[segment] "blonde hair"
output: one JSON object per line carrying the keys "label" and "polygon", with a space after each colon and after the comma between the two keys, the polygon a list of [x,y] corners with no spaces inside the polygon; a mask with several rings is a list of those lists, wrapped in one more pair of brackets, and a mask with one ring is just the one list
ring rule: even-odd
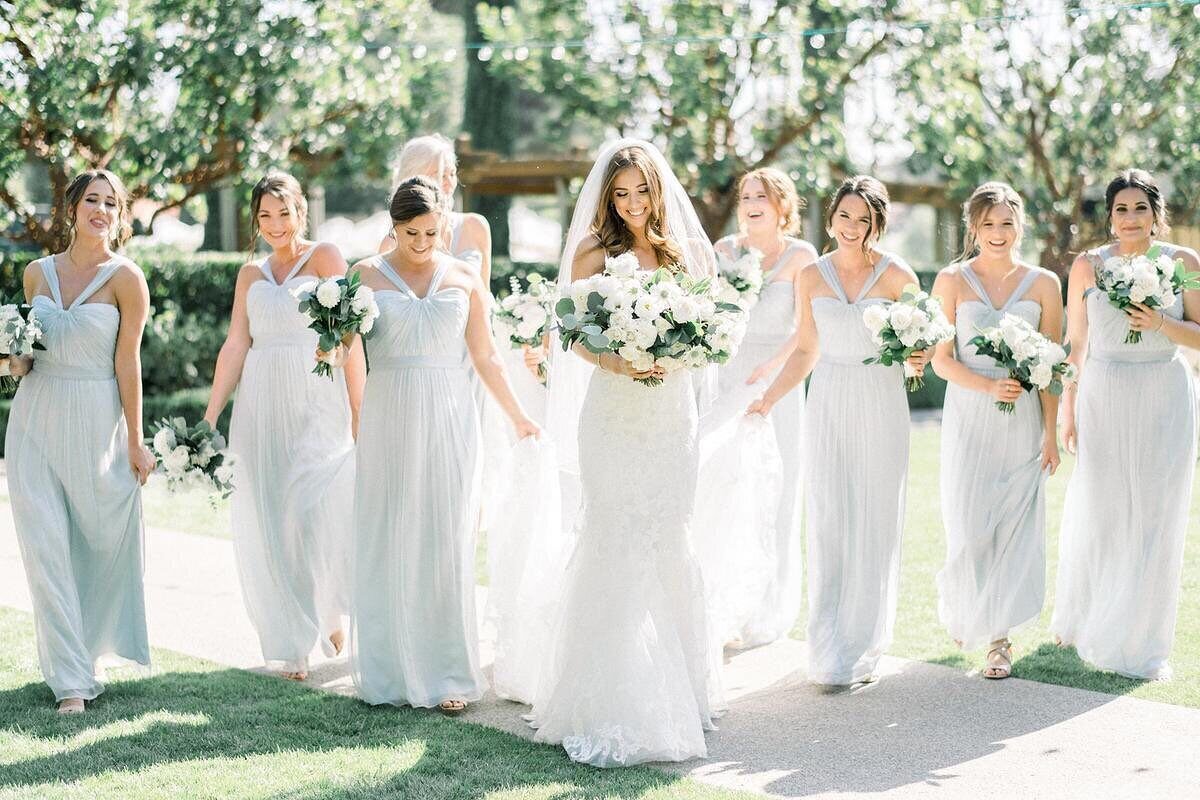
{"label": "blonde hair", "polygon": [[[417,176],[432,177],[440,190],[443,175],[447,167],[457,165],[457,160],[453,143],[449,138],[437,133],[411,139],[404,145],[399,154],[392,186],[399,187],[404,181]],[[446,193],[442,193],[442,201],[448,210],[453,202],[453,198]]]}
{"label": "blonde hair", "polygon": [[260,232],[258,217],[264,195],[269,195],[281,201],[295,217],[297,222],[296,236],[302,236],[306,232],[308,207],[306,199],[300,184],[296,178],[289,174],[281,171],[271,171],[258,181],[252,189],[250,209],[251,234],[249,248],[252,254]]}
{"label": "blonde hair", "polygon": [[75,240],[77,220],[77,207],[87,193],[87,189],[94,180],[103,179],[109,184],[116,198],[118,211],[118,223],[110,233],[110,246],[116,249],[125,244],[132,235],[131,214],[129,206],[129,193],[123,182],[113,173],[104,169],[90,169],[76,175],[66,187],[56,216],[60,242],[64,251],[69,250]]}
{"label": "blonde hair", "polygon": [[963,206],[963,220],[965,228],[964,245],[959,260],[965,261],[979,252],[978,239],[975,232],[989,211],[997,206],[1006,206],[1011,210],[1016,220],[1018,232],[1017,243],[1019,243],[1026,224],[1022,197],[1007,183],[991,181],[977,187]]}
{"label": "blonde hair", "polygon": [[662,179],[648,153],[641,146],[633,145],[619,150],[612,156],[605,170],[600,201],[590,230],[609,256],[615,256],[632,249],[635,237],[616,211],[612,196],[617,175],[626,168],[635,167],[643,174],[649,191],[649,209],[645,229],[646,238],[654,252],[660,266],[682,266],[683,255],[679,246],[667,237],[666,205],[663,198]]}
{"label": "blonde hair", "polygon": [[[739,203],[741,194],[747,182],[751,180],[757,180],[761,182],[768,196],[780,217],[779,221],[781,232],[786,235],[798,235],[801,229],[801,223],[799,213],[806,205],[799,197],[794,182],[783,171],[773,168],[767,167],[757,169],[747,173],[741,178],[738,185]],[[739,226],[743,225],[739,213]]]}

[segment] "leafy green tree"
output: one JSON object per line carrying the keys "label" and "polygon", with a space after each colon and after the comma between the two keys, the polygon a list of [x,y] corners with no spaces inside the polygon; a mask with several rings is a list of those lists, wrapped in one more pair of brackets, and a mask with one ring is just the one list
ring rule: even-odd
{"label": "leafy green tree", "polygon": [[[953,192],[964,195],[986,180],[1005,180],[1022,194],[1043,265],[1065,274],[1074,253],[1106,236],[1102,207],[1102,186],[1121,168],[1138,166],[1170,179],[1189,196],[1193,213],[1197,199],[1191,189],[1200,177],[1200,132],[1194,120],[1200,101],[1197,61],[1200,56],[1200,18],[1191,4],[1171,4],[1136,10],[1089,10],[1084,3],[1048,4],[1027,0],[1006,4],[1007,16],[974,25],[937,25],[930,29],[929,56],[896,77],[914,148],[913,165],[942,175]],[[985,17],[995,12],[994,2],[959,2],[968,16]]]}
{"label": "leafy green tree", "polygon": [[714,235],[724,230],[736,205],[735,186],[739,176],[750,169],[778,163],[802,164],[801,184],[820,187],[844,163],[842,131],[843,103],[849,86],[864,77],[864,67],[886,52],[898,63],[906,54],[894,50],[896,23],[905,19],[899,1],[815,0],[799,3],[753,0],[655,3],[631,0],[600,4],[577,0],[555,3],[517,0],[509,8],[478,7],[480,27],[492,45],[479,54],[504,73],[516,76],[528,90],[557,99],[557,132],[565,137],[581,119],[624,134],[648,136],[661,144],[693,199],[706,229]]}
{"label": "leafy green tree", "polygon": [[386,4],[365,4],[344,0],[82,0],[70,3],[41,0],[0,0],[0,224],[15,232],[16,239],[49,249],[55,238],[21,193],[18,180],[27,164],[57,199],[74,172],[87,167],[108,167],[124,177],[135,197],[149,197],[169,209],[239,176],[282,164],[310,177],[336,164],[344,171],[383,175],[395,145],[442,105],[443,61],[418,56],[408,46],[430,19],[427,0],[393,0]]}

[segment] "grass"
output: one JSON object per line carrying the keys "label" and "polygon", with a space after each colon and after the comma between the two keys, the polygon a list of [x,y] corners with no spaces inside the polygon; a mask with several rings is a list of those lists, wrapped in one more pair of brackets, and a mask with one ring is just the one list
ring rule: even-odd
{"label": "grass", "polygon": [[223,800],[338,800],[352,798],[402,798],[420,800],[733,800],[752,796],[714,788],[648,768],[602,770],[573,764],[556,747],[538,745],[490,728],[444,718],[435,712],[369,707],[356,700],[311,690],[276,678],[223,667],[158,649],[155,653],[156,674],[143,679],[116,679],[83,716],[61,717],[53,712],[52,697],[37,671],[30,615],[0,608],[0,800],[219,798]]}

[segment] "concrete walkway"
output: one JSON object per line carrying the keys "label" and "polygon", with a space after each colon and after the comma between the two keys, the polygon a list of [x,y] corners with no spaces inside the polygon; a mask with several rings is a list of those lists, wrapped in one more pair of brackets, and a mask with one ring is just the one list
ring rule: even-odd
{"label": "concrete walkway", "polygon": [[[945,667],[893,658],[885,659],[879,683],[831,695],[805,682],[805,648],[801,642],[789,641],[728,657],[725,677],[731,708],[717,732],[708,735],[709,759],[662,767],[713,784],[785,797],[843,797],[865,795],[904,798],[1200,798],[1200,710],[1014,679],[994,683]],[[148,533],[146,586],[152,644],[235,667],[256,668],[261,664],[256,638],[243,610],[230,541],[158,530]],[[29,599],[10,514],[0,502],[0,604],[29,611]],[[519,718],[525,707],[490,697],[470,708],[464,719],[526,736],[531,733]],[[309,681],[316,687],[352,695],[345,658],[322,661],[318,655]],[[484,658],[490,665],[491,651],[485,643]]]}

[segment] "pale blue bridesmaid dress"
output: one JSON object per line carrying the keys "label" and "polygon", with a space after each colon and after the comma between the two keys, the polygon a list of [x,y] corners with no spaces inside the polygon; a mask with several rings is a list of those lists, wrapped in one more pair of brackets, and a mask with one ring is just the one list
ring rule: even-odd
{"label": "pale blue bridesmaid dress", "polygon": [[246,305],[252,343],[243,366],[231,418],[230,447],[235,456],[235,490],[231,504],[231,525],[240,581],[248,614],[257,634],[267,667],[290,672],[306,672],[310,654],[318,644],[327,656],[335,655],[329,635],[343,628],[343,616],[348,613],[349,562],[354,481],[354,451],[349,404],[343,370],[333,370],[333,380],[312,373],[318,340],[290,291],[311,277],[297,275],[320,245],[314,245],[298,259],[285,279],[277,284],[267,258],[259,264],[265,277],[247,288]]}
{"label": "pale blue bridesmaid dress", "polygon": [[878,349],[863,321],[863,311],[869,304],[890,304],[889,299],[865,297],[896,258],[886,253],[852,302],[845,294],[829,255],[819,259],[816,266],[835,297],[814,297],[810,303],[819,338],[820,357],[811,375],[802,434],[804,463],[814,465],[805,475],[809,580],[809,678],[819,684],[844,685],[868,678],[891,641],[896,608],[909,443],[909,414],[901,366],[863,365],[863,360],[876,354]]}
{"label": "pale blue bridesmaid dress", "polygon": [[[941,504],[947,543],[947,561],[937,577],[940,619],[952,637],[968,650],[1007,637],[1009,632],[1039,615],[1045,596],[1045,475],[1041,466],[1043,427],[1041,406],[1038,392],[1022,392],[1011,415],[1000,411],[993,396],[949,383],[943,409],[941,451]],[[963,262],[958,270],[979,299],[961,301],[956,308],[956,358],[973,372],[991,378],[1006,378],[1009,371],[996,366],[992,358],[978,355],[969,341],[985,328],[996,326],[1004,313],[1015,315],[1037,328],[1042,315],[1039,302],[1023,298],[1041,272],[1030,269],[1003,305],[997,308],[971,267]]]}
{"label": "pale blue bridesmaid dress", "polygon": [[[1088,352],[1081,372],[1076,401],[1078,456],[1065,499],[1052,632],[1094,666],[1134,678],[1165,680],[1172,676],[1168,660],[1173,641],[1196,452],[1196,410],[1191,376],[1177,346],[1159,331],[1144,331],[1140,343],[1127,344],[1128,318],[1097,289],[1089,288],[1085,298],[1088,321]],[[1183,318],[1182,297],[1164,311],[1175,320]],[[1090,254],[1094,264],[1114,254],[1112,246]],[[1162,244],[1164,254],[1174,254],[1173,246]]]}
{"label": "pale blue bridesmaid dress", "polygon": [[479,667],[475,596],[475,537],[478,508],[480,430],[466,364],[465,332],[471,301],[465,289],[440,286],[451,261],[440,255],[425,297],[417,296],[380,256],[371,261],[397,288],[375,292],[381,313],[367,347],[371,363],[361,412],[355,515],[356,564],[352,608],[352,670],[359,694],[367,703],[433,707],[445,700],[480,700],[487,685]]}
{"label": "pale blue bridesmaid dress", "polygon": [[64,307],[53,256],[38,261],[52,296],[38,295],[31,300],[43,328],[45,351],[36,351],[32,371],[22,379],[12,404],[6,435],[5,452],[12,511],[31,593],[40,668],[57,701],[73,698],[94,699],[104,690],[96,669],[111,660],[150,665],[143,592],[143,537],[140,485],[128,461],[128,433],[114,370],[114,355],[121,314],[114,304],[86,301],[124,265],[133,265],[120,255],[99,266],[96,276],[69,306]]}

